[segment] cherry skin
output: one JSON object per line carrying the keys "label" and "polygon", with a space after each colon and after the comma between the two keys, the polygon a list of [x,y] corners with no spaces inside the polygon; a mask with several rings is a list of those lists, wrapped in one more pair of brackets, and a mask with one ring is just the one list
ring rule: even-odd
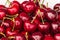
{"label": "cherry skin", "polygon": [[7,28],[5,34],[6,32],[6,36],[14,36],[19,32],[17,30],[13,30],[12,32],[12,28],[8,27],[10,28]]}
{"label": "cherry skin", "polygon": [[60,21],[60,13],[57,18],[58,21]]}
{"label": "cherry skin", "polygon": [[23,6],[23,10],[27,13],[30,13],[34,11],[36,7],[36,4],[35,6],[34,2],[29,1],[26,3],[27,2],[23,3],[26,5]]}
{"label": "cherry skin", "polygon": [[4,26],[4,28],[12,27],[14,23],[12,23],[14,22],[8,19],[7,19],[3,21],[5,22],[2,23],[2,26]]}
{"label": "cherry skin", "polygon": [[[39,14],[37,16],[40,20],[42,15],[43,20],[45,17],[45,13],[47,12],[43,9],[38,7],[35,12],[35,16],[37,13]],[[40,13],[38,13],[38,9],[39,11],[40,9]]]}
{"label": "cherry skin", "polygon": [[4,9],[0,9],[0,20],[4,18],[6,15],[6,10]]}
{"label": "cherry skin", "polygon": [[32,40],[42,40],[42,34],[39,32],[34,32],[32,35]]}
{"label": "cherry skin", "polygon": [[9,15],[13,15],[17,14],[20,8],[20,6],[19,2],[15,1],[14,1],[10,4],[12,5],[8,8],[7,9]]}
{"label": "cherry skin", "polygon": [[54,38],[56,39],[54,40],[60,40],[60,33],[56,33],[58,34],[55,34]]}
{"label": "cherry skin", "polygon": [[16,17],[15,20],[15,29],[21,29],[22,27],[22,20],[18,17]]}
{"label": "cherry skin", "polygon": [[50,35],[46,35],[43,40],[54,40],[54,38]]}
{"label": "cherry skin", "polygon": [[40,32],[45,33],[49,33],[50,24],[48,22],[44,22],[44,24],[40,22],[38,25],[38,28]]}
{"label": "cherry skin", "polygon": [[60,3],[59,3],[55,5],[54,8],[55,11],[59,13],[57,14],[60,14]]}
{"label": "cherry skin", "polygon": [[0,32],[4,33],[5,31],[4,32],[4,27],[2,26],[0,26]]}
{"label": "cherry skin", "polygon": [[2,38],[0,39],[2,40],[8,40],[8,38],[4,37]]}
{"label": "cherry skin", "polygon": [[24,21],[30,20],[30,18],[25,12],[21,12],[19,15],[19,19],[20,18]]}
{"label": "cherry skin", "polygon": [[7,8],[3,5],[0,5],[0,9],[2,9]]}
{"label": "cherry skin", "polygon": [[51,23],[52,29],[52,31],[55,33],[59,32],[59,26],[58,22],[53,22]]}
{"label": "cherry skin", "polygon": [[22,34],[20,33],[15,36],[15,40],[26,40],[24,35],[20,35]]}
{"label": "cherry skin", "polygon": [[56,12],[54,10],[50,10],[49,12],[48,10],[46,14],[45,12],[45,16],[47,20],[51,21],[55,21],[56,17]]}
{"label": "cherry skin", "polygon": [[30,21],[26,21],[25,23],[24,21],[24,30],[28,32],[34,32],[36,29],[37,28],[35,23],[31,23]]}

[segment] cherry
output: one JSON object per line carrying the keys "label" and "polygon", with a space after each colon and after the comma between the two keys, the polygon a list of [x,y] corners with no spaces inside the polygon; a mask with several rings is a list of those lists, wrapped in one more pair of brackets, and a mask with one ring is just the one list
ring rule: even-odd
{"label": "cherry", "polygon": [[2,9],[7,8],[3,5],[0,5],[0,9]]}
{"label": "cherry", "polygon": [[22,27],[22,20],[18,17],[16,17],[15,20],[15,29],[21,29]]}
{"label": "cherry", "polygon": [[25,22],[24,23],[24,27],[25,31],[30,32],[34,32],[36,29],[37,28],[35,23],[32,23],[28,21],[27,21]]}
{"label": "cherry", "polygon": [[4,18],[6,15],[6,10],[4,9],[0,9],[0,20]]}
{"label": "cherry", "polygon": [[54,8],[55,11],[59,13],[57,14],[60,14],[60,4],[59,3],[55,5]]}
{"label": "cherry", "polygon": [[27,1],[29,2],[24,2],[23,5],[23,9],[26,13],[30,13],[34,11],[36,7],[37,6],[33,3],[35,2]]}
{"label": "cherry", "polygon": [[31,19],[25,12],[21,12],[19,15],[19,19],[20,18],[24,21],[31,20]]}
{"label": "cherry", "polygon": [[40,22],[38,25],[39,32],[40,31],[43,33],[48,33],[49,32],[50,24],[48,22],[44,22],[44,24]]}
{"label": "cherry", "polygon": [[45,18],[45,12],[47,12],[43,9],[38,7],[35,12],[36,15],[37,13],[40,9],[40,14],[39,12],[37,16],[40,20],[42,18],[40,17]]}
{"label": "cherry", "polygon": [[55,34],[54,38],[56,39],[54,40],[60,40],[60,33],[56,33],[58,34]]}
{"label": "cherry", "polygon": [[5,22],[2,23],[2,26],[4,26],[4,28],[12,27],[14,23],[12,23],[14,22],[9,19],[7,19],[3,21]]}
{"label": "cherry", "polygon": [[56,17],[56,12],[54,10],[49,10],[51,11],[47,11],[47,13],[45,13],[46,20],[47,19],[50,21],[55,21]]}
{"label": "cherry", "polygon": [[58,22],[53,22],[51,23],[52,29],[52,31],[55,33],[59,32],[59,26]]}
{"label": "cherry", "polygon": [[0,26],[0,32],[4,33],[4,27]]}
{"label": "cherry", "polygon": [[14,36],[19,32],[16,30],[11,30],[13,29],[9,27],[8,29],[7,27],[5,34],[6,32],[6,36]]}
{"label": "cherry", "polygon": [[9,15],[13,15],[17,14],[19,9],[20,9],[20,5],[19,2],[15,1],[14,1],[10,4],[12,5],[8,8],[7,9]]}
{"label": "cherry", "polygon": [[43,40],[54,40],[54,38],[50,35],[46,35]]}
{"label": "cherry", "polygon": [[60,14],[57,16],[57,20],[60,21]]}
{"label": "cherry", "polygon": [[42,40],[42,34],[39,32],[34,32],[32,35],[32,40]]}

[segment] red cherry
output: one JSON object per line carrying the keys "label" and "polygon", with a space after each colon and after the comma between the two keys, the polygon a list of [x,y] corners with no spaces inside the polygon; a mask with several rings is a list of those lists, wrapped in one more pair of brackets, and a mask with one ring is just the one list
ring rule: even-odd
{"label": "red cherry", "polygon": [[34,32],[32,35],[32,40],[42,40],[42,34],[39,32]]}
{"label": "red cherry", "polygon": [[24,12],[23,12],[19,14],[19,18],[20,18],[24,21],[30,20],[30,17]]}
{"label": "red cherry", "polygon": [[15,29],[21,29],[22,27],[22,20],[21,19],[17,17],[16,19],[15,17]]}
{"label": "red cherry", "polygon": [[0,5],[0,9],[2,9],[7,8],[3,5]]}
{"label": "red cherry", "polygon": [[52,24],[51,22],[52,30],[54,33],[60,32],[59,31],[59,26],[58,22],[53,22]]}
{"label": "red cherry", "polygon": [[60,40],[60,33],[56,33],[58,34],[55,34],[54,38],[56,39],[54,40]]}
{"label": "red cherry", "polygon": [[0,19],[3,19],[6,15],[6,10],[4,9],[0,9]]}
{"label": "red cherry", "polygon": [[56,17],[56,12],[54,10],[49,10],[51,11],[47,11],[47,13],[45,13],[46,20],[47,19],[50,21],[55,21]]}
{"label": "red cherry", "polygon": [[24,2],[23,5],[23,10],[28,13],[30,13],[34,11],[36,7],[37,6],[33,3],[35,2],[27,1],[29,2]]}
{"label": "red cherry", "polygon": [[25,31],[30,32],[34,32],[36,29],[37,28],[35,23],[32,23],[28,21],[27,21],[25,22],[24,23],[24,27]]}
{"label": "red cherry", "polygon": [[1,25],[0,27],[0,32],[4,33],[5,32],[3,27]]}
{"label": "red cherry", "polygon": [[60,21],[60,14],[58,14],[57,20]]}
{"label": "red cherry", "polygon": [[15,40],[26,40],[24,35],[20,35],[20,33],[15,36]]}
{"label": "red cherry", "polygon": [[50,35],[46,35],[44,38],[44,40],[54,40],[54,38]]}
{"label": "red cherry", "polygon": [[[38,12],[37,18],[38,17],[40,20],[42,15],[42,18],[45,18],[45,13],[46,11],[45,10],[41,8],[37,8],[35,12],[36,15]],[[39,9],[40,11],[40,12],[39,14],[38,11]]]}
{"label": "red cherry", "polygon": [[12,23],[14,22],[8,19],[7,19],[3,21],[5,22],[2,23],[2,26],[4,26],[4,28],[12,27],[14,23]]}
{"label": "red cherry", "polygon": [[12,32],[12,28],[8,27],[10,28],[7,28],[5,34],[6,32],[6,36],[14,36],[19,32],[17,30],[13,30]]}
{"label": "red cherry", "polygon": [[44,24],[40,22],[38,25],[39,32],[40,31],[43,33],[48,33],[49,32],[50,24],[48,22],[44,22]]}
{"label": "red cherry", "polygon": [[15,1],[14,1],[10,4],[12,5],[8,8],[7,9],[9,15],[13,15],[17,14],[20,8],[20,6],[19,2]]}
{"label": "red cherry", "polygon": [[54,10],[59,14],[60,14],[60,3],[59,3],[54,6]]}

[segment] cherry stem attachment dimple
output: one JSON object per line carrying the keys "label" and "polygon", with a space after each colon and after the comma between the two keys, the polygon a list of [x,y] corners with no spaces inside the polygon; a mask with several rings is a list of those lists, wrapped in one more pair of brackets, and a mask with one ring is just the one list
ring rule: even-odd
{"label": "cherry stem attachment dimple", "polygon": [[28,40],[28,33],[27,31],[25,35],[26,39],[27,40]]}

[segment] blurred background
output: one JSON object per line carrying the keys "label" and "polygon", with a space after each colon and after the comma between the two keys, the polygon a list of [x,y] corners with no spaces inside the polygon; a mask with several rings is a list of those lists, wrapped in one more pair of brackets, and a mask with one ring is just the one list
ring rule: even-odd
{"label": "blurred background", "polygon": [[[53,8],[53,6],[58,3],[60,3],[60,0],[44,0],[44,4],[46,5],[48,1],[48,8],[49,6],[52,10]],[[4,5],[7,6],[8,8],[8,4],[6,5],[5,4],[7,0],[0,0],[0,5]],[[27,0],[16,0],[21,3],[24,1],[29,1]],[[14,0],[9,0],[11,2]],[[41,0],[40,0],[41,2],[43,1]]]}

